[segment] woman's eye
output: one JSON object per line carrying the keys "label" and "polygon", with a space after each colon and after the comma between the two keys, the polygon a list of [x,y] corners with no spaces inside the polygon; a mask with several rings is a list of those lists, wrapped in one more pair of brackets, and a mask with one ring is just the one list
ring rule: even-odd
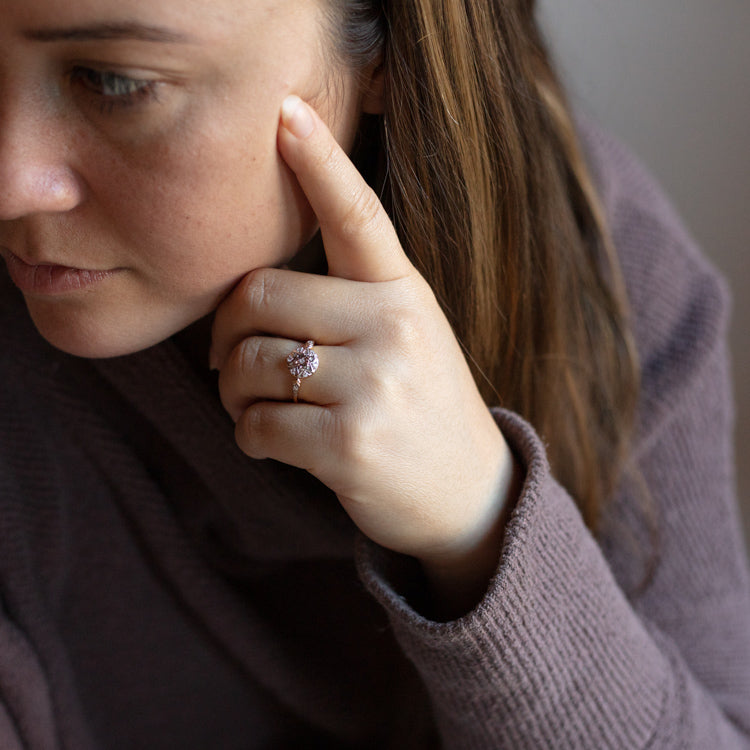
{"label": "woman's eye", "polygon": [[105,112],[110,112],[116,107],[132,106],[150,99],[155,99],[157,82],[132,78],[109,71],[102,71],[90,68],[76,66],[71,73],[71,83],[80,86],[97,99],[101,110]]}

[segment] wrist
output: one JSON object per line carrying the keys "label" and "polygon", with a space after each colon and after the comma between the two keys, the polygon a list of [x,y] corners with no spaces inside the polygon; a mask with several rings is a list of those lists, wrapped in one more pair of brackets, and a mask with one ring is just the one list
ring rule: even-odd
{"label": "wrist", "polygon": [[489,504],[483,516],[470,532],[454,543],[439,551],[419,558],[430,586],[433,606],[442,619],[453,619],[471,610],[483,597],[498,565],[507,522],[520,494],[523,481],[523,470],[518,460],[507,447],[507,458],[502,467]]}

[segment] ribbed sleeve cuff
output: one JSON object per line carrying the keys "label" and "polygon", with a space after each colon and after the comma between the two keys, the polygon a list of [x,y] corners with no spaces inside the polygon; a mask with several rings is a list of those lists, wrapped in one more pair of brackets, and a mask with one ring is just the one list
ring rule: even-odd
{"label": "ribbed sleeve cuff", "polygon": [[429,690],[447,748],[643,748],[654,733],[671,687],[670,667],[626,601],[571,498],[551,477],[543,445],[530,426],[514,414],[499,410],[494,414],[506,439],[527,470],[521,497],[508,525],[496,573],[482,601],[464,617],[447,623],[433,622],[412,607],[404,594],[414,562],[388,551],[361,537],[358,548],[358,569],[365,585],[387,610],[398,641],[419,670]]}

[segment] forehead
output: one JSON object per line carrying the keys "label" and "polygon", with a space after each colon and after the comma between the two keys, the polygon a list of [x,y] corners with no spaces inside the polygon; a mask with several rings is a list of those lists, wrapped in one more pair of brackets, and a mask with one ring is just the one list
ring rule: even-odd
{"label": "forehead", "polygon": [[[39,39],[46,38],[43,32],[108,26],[124,28],[129,25],[134,28],[140,26],[154,29],[153,41],[168,41],[169,33],[208,40],[224,38],[252,28],[257,32],[263,29],[263,24],[273,23],[275,27],[296,17],[308,15],[312,9],[319,7],[318,0],[0,0],[0,30],[7,32],[29,33]],[[160,29],[165,32],[161,40],[158,33]]]}

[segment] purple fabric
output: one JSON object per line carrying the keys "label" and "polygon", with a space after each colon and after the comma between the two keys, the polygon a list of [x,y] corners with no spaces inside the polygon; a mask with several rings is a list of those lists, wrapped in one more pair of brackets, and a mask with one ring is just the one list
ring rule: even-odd
{"label": "purple fabric", "polygon": [[0,415],[0,748],[38,750],[108,748],[435,748],[750,748],[750,585],[735,501],[731,439],[732,411],[725,346],[727,292],[647,175],[620,146],[588,126],[584,138],[605,199],[628,286],[643,369],[643,390],[634,456],[652,504],[640,503],[638,481],[627,479],[608,508],[599,540],[589,534],[572,500],[550,475],[543,445],[532,428],[514,414],[497,409],[496,419],[527,470],[523,492],[510,520],[495,576],[479,606],[456,621],[430,621],[419,603],[422,580],[414,561],[379,548],[357,532],[330,492],[304,473],[277,463],[250,461],[234,446],[231,423],[218,402],[214,383],[194,372],[173,340],[127,358],[90,363],[63,355],[41,341],[4,274],[0,299]]}

